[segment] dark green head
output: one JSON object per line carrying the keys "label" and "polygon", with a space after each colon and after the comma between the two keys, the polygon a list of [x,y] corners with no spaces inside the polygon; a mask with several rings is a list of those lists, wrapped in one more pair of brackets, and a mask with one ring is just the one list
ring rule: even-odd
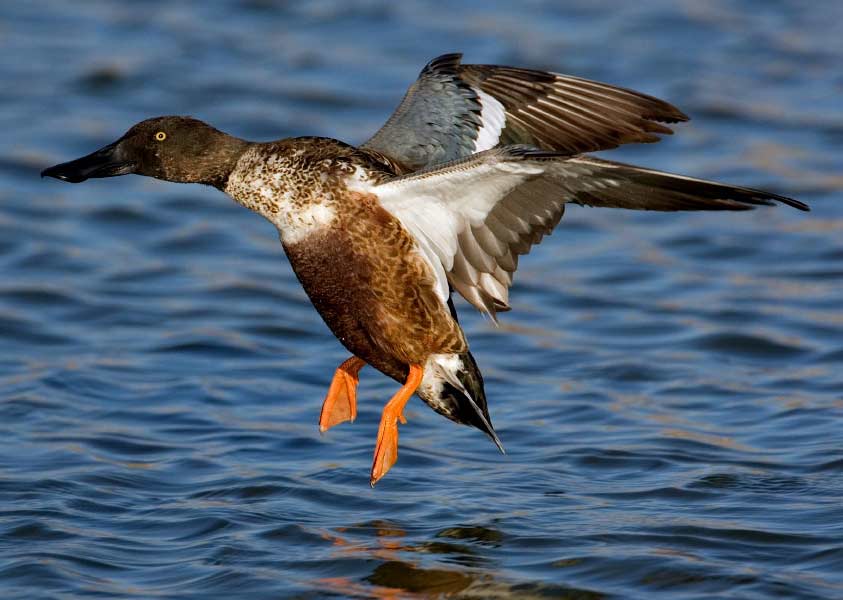
{"label": "dark green head", "polygon": [[133,173],[175,182],[190,183],[202,183],[222,187],[248,143],[226,134],[197,119],[179,116],[165,116],[145,120],[135,125],[118,140],[84,157],[45,169],[41,174],[76,184],[90,178],[110,177]]}

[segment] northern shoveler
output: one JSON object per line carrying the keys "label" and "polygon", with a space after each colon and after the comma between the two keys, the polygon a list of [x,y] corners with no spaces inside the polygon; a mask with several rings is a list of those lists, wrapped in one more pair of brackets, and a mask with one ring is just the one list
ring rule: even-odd
{"label": "northern shoveler", "polygon": [[214,186],[275,224],[294,271],[320,315],[352,356],[336,369],[318,421],[322,430],[355,417],[358,372],[366,363],[404,384],[383,409],[370,479],[373,486],[397,460],[398,421],[404,422],[403,409],[413,393],[447,418],[480,428],[503,450],[489,418],[483,382],[449,297],[453,289],[490,317],[509,309],[508,291],[520,256],[552,231],[562,216],[566,203],[643,210],[744,210],[777,202],[808,211],[806,204],[783,196],[599,159],[585,154],[632,142],[654,142],[673,131],[663,124],[686,121],[688,117],[667,102],[634,91],[571,76],[513,67],[461,64],[460,54],[447,54],[429,62],[386,124],[360,148],[327,138],[305,137],[262,143],[240,140],[191,117],[169,116],[142,120],[116,141],[83,158],[45,169],[41,174],[70,182],[135,173],[175,182],[195,182]]}

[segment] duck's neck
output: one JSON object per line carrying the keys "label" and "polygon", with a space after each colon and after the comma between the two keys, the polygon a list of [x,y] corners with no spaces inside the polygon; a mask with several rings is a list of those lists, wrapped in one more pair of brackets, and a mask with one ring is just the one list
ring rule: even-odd
{"label": "duck's neck", "polygon": [[210,185],[224,191],[230,176],[234,171],[241,157],[254,143],[220,132],[221,138],[214,143],[208,145],[208,152],[201,155],[193,166],[197,170],[196,179],[203,184]]}

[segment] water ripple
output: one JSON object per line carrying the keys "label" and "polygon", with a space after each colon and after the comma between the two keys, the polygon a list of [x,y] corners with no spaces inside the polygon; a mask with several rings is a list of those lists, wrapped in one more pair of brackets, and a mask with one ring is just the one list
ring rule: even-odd
{"label": "water ripple", "polygon": [[[130,4],[46,0],[0,6],[0,119],[7,133],[0,141],[0,597],[5,598],[582,598],[843,598],[843,495],[840,423],[843,416],[841,141],[839,3],[822,2],[808,10],[799,2],[645,3],[466,2],[443,7],[425,0],[297,3],[262,0]],[[358,419],[320,436],[315,422],[334,367],[347,357],[310,306],[282,254],[273,228],[213,190],[126,176],[71,186],[38,178],[39,169],[107,144],[140,118],[162,113],[191,114],[254,140],[316,134],[360,142],[380,125],[426,59],[459,49],[476,62],[525,64],[606,80],[668,98],[695,118],[663,143],[622,149],[610,158],[792,194],[814,207],[808,216],[777,208],[738,214],[653,214],[570,207],[558,231],[522,259],[512,296],[513,310],[495,327],[458,302],[461,318],[486,380],[492,416],[508,453],[503,457],[478,431],[448,423],[415,400],[408,405],[398,465],[373,491],[367,480],[381,408],[397,385],[369,369],[362,370]]]}

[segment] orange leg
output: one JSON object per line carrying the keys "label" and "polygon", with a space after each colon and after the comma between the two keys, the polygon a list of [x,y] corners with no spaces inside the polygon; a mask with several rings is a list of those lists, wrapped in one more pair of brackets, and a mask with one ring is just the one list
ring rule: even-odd
{"label": "orange leg", "polygon": [[398,448],[398,432],[397,423],[399,419],[404,423],[403,412],[404,407],[409,399],[421,383],[423,375],[423,367],[416,365],[410,365],[409,373],[406,382],[384,407],[380,424],[370,480],[372,486],[385,475],[397,460]]}
{"label": "orange leg", "polygon": [[325,432],[331,427],[348,420],[354,421],[356,417],[356,391],[358,383],[358,372],[366,364],[361,358],[351,357],[342,363],[335,372],[328,392],[323,404],[319,420],[320,432]]}

